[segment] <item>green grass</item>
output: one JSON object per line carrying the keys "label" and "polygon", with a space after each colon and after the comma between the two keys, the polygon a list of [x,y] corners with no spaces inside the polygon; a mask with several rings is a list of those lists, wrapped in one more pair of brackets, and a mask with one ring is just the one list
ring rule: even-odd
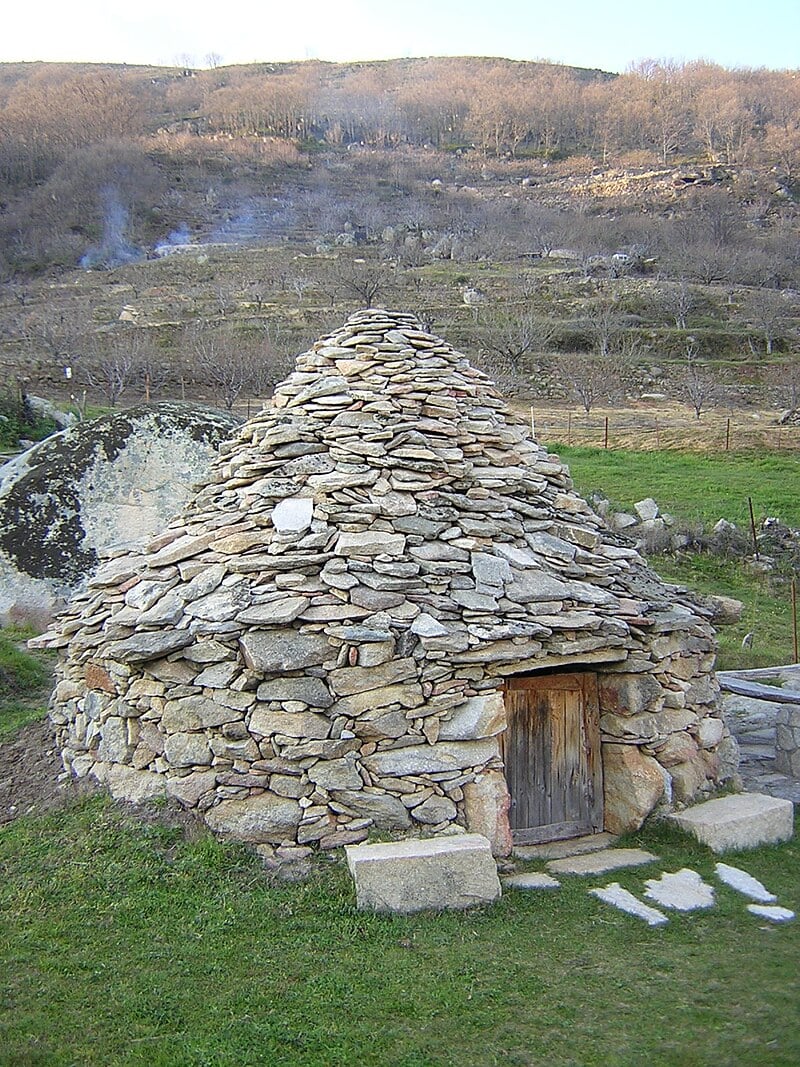
{"label": "green grass", "polygon": [[[630,871],[599,880],[567,878],[557,893],[508,892],[497,905],[464,913],[394,917],[359,913],[343,863],[319,863],[309,883],[273,887],[248,851],[200,835],[189,841],[176,829],[134,822],[101,797],[47,817],[26,817],[0,831],[3,966],[0,970],[0,1062],[9,1064],[154,1065],[397,1065],[403,1067],[428,1065],[637,1064],[795,1064],[800,1058],[798,1015],[800,925],[769,928],[746,913],[744,897],[718,886],[718,906],[708,914],[673,915],[665,928],[653,929],[594,900],[585,890],[615,879],[640,895],[648,872]],[[728,858],[764,881],[787,907],[798,907],[799,848],[791,843]],[[634,839],[659,853],[664,871],[689,865],[711,880],[715,856],[672,830],[657,826]]]}
{"label": "green grass", "polygon": [[52,675],[50,657],[30,654],[20,647],[31,632],[11,629],[0,631],[0,739],[9,736],[28,722],[43,716],[47,702]]}
{"label": "green grass", "polygon": [[[719,645],[717,668],[721,670],[737,670],[786,664],[794,661],[790,594],[788,582],[755,573],[746,564],[701,553],[654,557],[651,561],[654,568],[665,580],[684,585],[701,593],[725,595],[742,601],[745,606],[740,622],[719,628],[717,634]],[[742,642],[747,634],[752,634],[752,642],[749,648],[742,648]]]}
{"label": "green grass", "polygon": [[733,454],[715,457],[670,451],[640,452],[560,446],[555,450],[569,466],[576,486],[583,495],[600,490],[616,505],[628,508],[645,497],[654,497],[662,510],[687,522],[700,521],[709,527],[722,517],[749,530],[748,496],[752,498],[756,519],[774,515],[790,526],[800,527],[800,456],[761,453]]}

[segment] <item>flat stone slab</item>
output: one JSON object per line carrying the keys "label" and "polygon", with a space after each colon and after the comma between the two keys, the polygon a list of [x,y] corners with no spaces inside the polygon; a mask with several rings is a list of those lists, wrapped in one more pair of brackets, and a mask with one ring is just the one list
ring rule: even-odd
{"label": "flat stone slab", "polygon": [[783,907],[755,904],[751,904],[746,907],[750,913],[776,923],[782,923],[792,921],[795,917],[795,913],[789,909]]}
{"label": "flat stone slab", "polygon": [[517,874],[502,879],[504,887],[522,890],[547,889],[554,889],[560,887],[560,882],[546,873],[539,872]]}
{"label": "flat stone slab", "polygon": [[594,875],[614,870],[644,865],[657,861],[658,857],[651,853],[640,849],[609,849],[604,851],[553,860],[546,864],[549,871],[559,874]]}
{"label": "flat stone slab", "polygon": [[513,847],[513,857],[523,860],[545,860],[556,859],[593,852],[608,848],[617,842],[619,836],[605,832],[575,838],[533,845]]}
{"label": "flat stone slab", "polygon": [[644,920],[651,926],[665,925],[669,920],[662,912],[645,904],[617,883],[611,883],[607,887],[589,889],[590,894],[622,911]]}
{"label": "flat stone slab", "polygon": [[715,873],[722,882],[758,903],[763,904],[775,903],[777,898],[774,894],[770,893],[762,883],[741,869],[718,862],[715,866]]}
{"label": "flat stone slab", "polygon": [[715,852],[744,849],[790,840],[793,835],[794,806],[790,801],[756,793],[741,793],[707,801],[668,816],[679,826]]}
{"label": "flat stone slab", "polygon": [[476,905],[491,903],[501,896],[501,887],[489,840],[478,833],[427,839],[414,839],[390,843],[347,846],[345,850],[349,869],[355,883],[358,909],[405,913],[433,909],[461,909]]}
{"label": "flat stone slab", "polygon": [[686,867],[674,873],[663,873],[659,879],[648,879],[645,883],[646,888],[644,894],[647,898],[664,907],[683,912],[710,908],[714,906],[714,891],[697,872]]}

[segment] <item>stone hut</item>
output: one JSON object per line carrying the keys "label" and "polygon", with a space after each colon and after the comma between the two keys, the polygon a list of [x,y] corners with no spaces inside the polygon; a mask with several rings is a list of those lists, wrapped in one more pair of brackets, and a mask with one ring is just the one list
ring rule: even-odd
{"label": "stone hut", "polygon": [[734,773],[735,749],[720,715],[709,610],[655,576],[628,541],[611,531],[574,491],[566,468],[533,440],[526,420],[511,411],[486,376],[409,314],[368,309],[303,354],[270,403],[227,444],[197,494],[146,550],[109,560],[42,644],[65,652],[51,709],[66,767],[76,776],[93,775],[119,796],[137,799],[164,793],[201,812],[212,829],[292,855],[305,844],[329,848],[389,832],[484,833],[500,855],[519,843],[638,826],[651,811],[686,804]]}

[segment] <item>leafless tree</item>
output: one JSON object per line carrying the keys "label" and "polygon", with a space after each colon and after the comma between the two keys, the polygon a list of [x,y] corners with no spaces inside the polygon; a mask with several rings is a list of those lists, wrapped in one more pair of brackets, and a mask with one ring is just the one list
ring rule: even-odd
{"label": "leafless tree", "polygon": [[569,386],[574,397],[581,404],[587,416],[600,400],[606,399],[615,392],[618,384],[616,371],[612,361],[603,357],[578,353],[571,353],[560,356],[556,362],[557,369],[564,382]]}
{"label": "leafless tree", "polygon": [[201,381],[205,381],[215,387],[218,395],[227,410],[231,410],[242,392],[251,385],[253,375],[252,354],[235,339],[231,327],[197,324],[190,331],[188,341],[190,354]]}
{"label": "leafless tree", "polygon": [[518,315],[506,310],[495,310],[482,316],[483,324],[480,339],[482,348],[491,355],[503,359],[515,367],[525,355],[547,350],[559,333],[559,322],[547,314],[538,314],[532,311],[525,311]]}
{"label": "leafless tree", "polygon": [[696,297],[684,279],[680,279],[677,284],[665,285],[659,289],[659,300],[664,310],[670,317],[678,329],[685,330],[687,326],[687,318],[689,314],[697,305]]}
{"label": "leafless tree", "polygon": [[126,390],[134,380],[138,369],[136,355],[131,346],[118,338],[104,338],[95,336],[91,343],[92,356],[85,366],[84,374],[89,385],[101,391],[111,407],[115,407]]}
{"label": "leafless tree", "polygon": [[709,371],[698,359],[699,351],[699,346],[695,339],[690,337],[686,343],[685,363],[679,379],[679,392],[694,410],[697,420],[701,418],[702,411],[715,403],[719,394],[719,386]]}
{"label": "leafless tree", "polygon": [[610,353],[623,328],[623,317],[618,303],[614,298],[606,294],[602,294],[600,298],[589,304],[584,313],[584,320],[595,354],[603,358],[607,357]]}
{"label": "leafless tree", "polygon": [[351,259],[341,255],[336,261],[332,274],[332,283],[334,294],[342,294],[345,298],[354,299],[360,302],[361,306],[367,308],[374,306],[375,301],[387,293],[390,283],[389,271],[386,264],[360,258]]}
{"label": "leafless tree", "polygon": [[766,355],[772,355],[775,342],[781,335],[787,323],[788,306],[781,293],[767,289],[757,289],[746,296],[742,310],[743,316],[760,334],[763,340]]}

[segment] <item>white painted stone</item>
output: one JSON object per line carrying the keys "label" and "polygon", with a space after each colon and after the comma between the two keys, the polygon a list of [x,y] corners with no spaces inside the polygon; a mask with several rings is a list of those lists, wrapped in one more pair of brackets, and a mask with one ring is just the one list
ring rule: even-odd
{"label": "white painted stone", "polygon": [[274,508],[272,514],[272,521],[276,530],[281,533],[298,533],[308,528],[312,523],[314,502],[311,497],[295,497],[282,500]]}
{"label": "white painted stone", "polygon": [[697,872],[685,867],[674,873],[665,873],[658,879],[648,879],[645,883],[646,888],[644,895],[663,907],[681,911],[690,911],[714,907],[714,891]]}
{"label": "white painted stone", "polygon": [[492,902],[501,896],[501,888],[489,841],[480,835],[467,834],[456,836],[346,847],[347,862],[356,887],[357,904],[360,909],[406,913],[432,909],[459,909]]}
{"label": "white painted stone", "polygon": [[717,853],[729,850],[752,848],[763,844],[780,842],[792,839],[794,807],[791,801],[771,797],[764,794],[743,793],[710,800],[669,816],[679,827],[690,833]]}
{"label": "white painted stone", "polygon": [[505,887],[523,890],[544,889],[550,889],[559,888],[561,883],[557,880],[546,873],[538,872],[532,872],[513,875],[503,878],[502,882]]}
{"label": "white painted stone", "polygon": [[762,883],[741,869],[718,862],[715,866],[715,873],[722,882],[759,903],[766,904],[776,902],[777,897],[766,889]]}
{"label": "white painted stone", "polygon": [[631,893],[616,883],[611,883],[607,887],[589,889],[590,894],[607,903],[627,913],[644,920],[651,926],[665,925],[668,921],[668,917],[658,910],[647,905],[640,901]]}
{"label": "white painted stone", "polygon": [[755,904],[749,904],[746,909],[752,914],[776,923],[783,923],[791,921],[795,918],[795,913],[789,909],[779,906],[774,906]]}

